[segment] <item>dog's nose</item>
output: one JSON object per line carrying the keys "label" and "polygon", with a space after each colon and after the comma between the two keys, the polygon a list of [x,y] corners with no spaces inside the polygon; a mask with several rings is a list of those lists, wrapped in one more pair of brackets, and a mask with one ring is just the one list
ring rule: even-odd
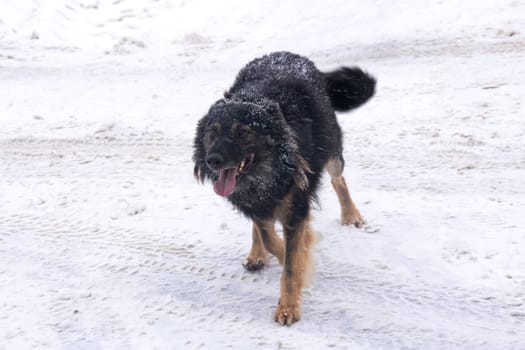
{"label": "dog's nose", "polygon": [[224,159],[222,155],[218,153],[211,153],[206,159],[206,161],[209,167],[213,169],[217,169],[221,167],[221,166],[224,162]]}

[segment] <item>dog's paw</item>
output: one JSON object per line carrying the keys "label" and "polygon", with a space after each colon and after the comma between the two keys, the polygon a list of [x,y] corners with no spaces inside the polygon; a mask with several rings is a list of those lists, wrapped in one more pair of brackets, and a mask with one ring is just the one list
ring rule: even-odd
{"label": "dog's paw", "polygon": [[262,269],[265,265],[265,259],[261,258],[252,258],[248,257],[243,263],[243,267],[249,271],[257,271]]}
{"label": "dog's paw", "polygon": [[288,326],[300,320],[301,314],[300,308],[298,305],[294,306],[283,306],[279,305],[275,311],[274,320],[282,326]]}
{"label": "dog's paw", "polygon": [[358,228],[362,228],[365,223],[365,222],[360,213],[358,211],[347,215],[344,215],[341,219],[342,226],[343,225],[348,226],[352,225]]}

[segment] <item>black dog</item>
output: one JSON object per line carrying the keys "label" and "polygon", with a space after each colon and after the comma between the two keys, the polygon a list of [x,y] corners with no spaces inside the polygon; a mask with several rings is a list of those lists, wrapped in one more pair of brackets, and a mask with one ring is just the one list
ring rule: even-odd
{"label": "black dog", "polygon": [[[207,115],[199,121],[194,144],[195,177],[200,181],[211,180],[218,195],[225,197],[244,214],[253,220],[253,244],[245,265],[248,270],[257,270],[264,266],[268,252],[275,255],[284,268],[281,280],[281,295],[274,319],[282,325],[288,325],[300,319],[300,306],[301,288],[305,285],[310,263],[310,250],[314,239],[310,223],[310,210],[323,170],[327,169],[341,205],[342,224],[360,226],[364,223],[350,196],[343,176],[342,135],[334,111],[346,111],[360,106],[374,95],[376,80],[358,68],[343,67],[333,72],[321,73],[309,59],[287,52],[277,52],[252,61],[240,71],[234,84],[224,97],[212,105]],[[283,224],[284,241],[275,233],[274,224],[277,219]]]}

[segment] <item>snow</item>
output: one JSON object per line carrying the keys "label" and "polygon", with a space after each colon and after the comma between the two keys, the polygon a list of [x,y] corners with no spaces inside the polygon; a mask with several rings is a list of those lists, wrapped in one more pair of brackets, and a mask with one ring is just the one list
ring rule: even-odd
{"label": "snow", "polygon": [[[22,1],[6,0],[0,7],[0,316],[0,349],[187,349],[202,348],[325,349],[525,349],[525,151],[524,94],[525,4],[516,0],[457,2],[400,0],[391,2],[326,1],[140,0],[103,1],[89,0]],[[240,265],[250,249],[251,225],[208,186],[201,186],[193,179],[192,142],[197,121],[229,86],[242,65],[256,57],[280,49],[307,55],[324,71],[343,65],[360,65],[378,78],[377,95],[364,107],[338,117],[345,134],[346,177],[354,200],[368,223],[363,230],[339,226],[337,201],[328,181],[324,181],[313,223],[319,237],[314,255],[316,268],[312,286],[303,292],[303,320],[290,327],[280,327],[271,320],[278,296],[280,268],[275,258],[263,272],[249,273]]]}

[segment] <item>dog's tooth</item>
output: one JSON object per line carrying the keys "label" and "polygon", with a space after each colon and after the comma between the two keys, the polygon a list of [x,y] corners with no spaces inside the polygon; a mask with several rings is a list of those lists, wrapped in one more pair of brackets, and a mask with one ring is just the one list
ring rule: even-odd
{"label": "dog's tooth", "polygon": [[242,171],[244,167],[244,159],[240,164],[239,170],[240,169]]}

